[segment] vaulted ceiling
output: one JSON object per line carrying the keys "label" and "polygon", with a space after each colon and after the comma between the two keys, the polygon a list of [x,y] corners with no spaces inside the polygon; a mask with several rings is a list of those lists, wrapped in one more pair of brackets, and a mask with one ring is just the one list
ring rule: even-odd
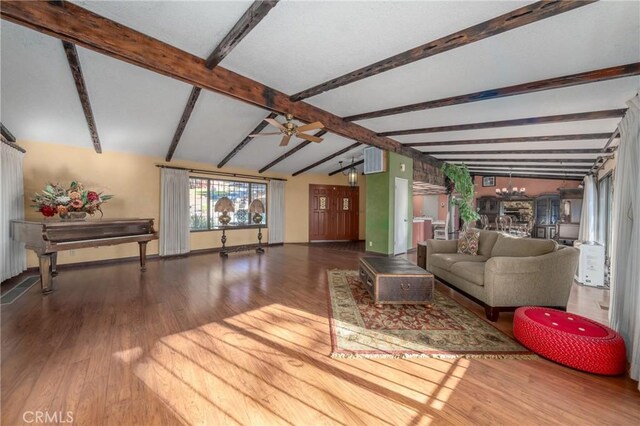
{"label": "vaulted ceiling", "polygon": [[[300,100],[379,133],[391,133],[387,137],[442,160],[465,161],[480,173],[514,165],[514,174],[527,173],[583,175],[601,152],[622,116],[625,103],[640,89],[640,2],[602,1],[574,8],[390,70]],[[497,1],[489,2],[382,2],[281,1],[252,24],[229,50],[218,65],[290,96],[389,57],[532,4],[528,2]],[[92,147],[92,140],[65,53],[60,40],[3,19],[1,24],[1,122],[19,139]],[[79,42],[77,52],[102,151],[123,151],[162,157],[166,156],[194,86],[85,48]],[[74,4],[196,56],[207,58],[252,6],[252,2],[138,1],[78,1]],[[272,111],[223,94],[202,90],[180,138],[172,158],[219,163]],[[331,129],[321,144],[311,143],[268,168],[272,171],[291,174],[361,141],[338,135]],[[629,64],[634,65],[618,78],[494,98],[501,88]],[[295,138],[287,148],[279,147],[279,136],[253,138],[226,164],[258,171],[304,141]],[[466,130],[438,131],[435,127],[561,115],[618,109],[595,119],[549,120],[547,124],[486,125]],[[490,90],[481,100],[386,115],[382,110]],[[364,145],[358,145],[307,172],[327,173],[338,168],[338,162],[360,157]],[[564,167],[570,163],[550,160],[572,159],[570,170]],[[423,129],[409,134],[396,134],[409,129]],[[358,116],[373,112],[374,118]]]}

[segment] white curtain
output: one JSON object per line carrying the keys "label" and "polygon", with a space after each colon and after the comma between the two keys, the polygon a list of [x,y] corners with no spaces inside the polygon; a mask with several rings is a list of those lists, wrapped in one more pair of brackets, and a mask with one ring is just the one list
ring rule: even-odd
{"label": "white curtain", "polygon": [[284,222],[285,200],[285,181],[271,180],[268,186],[267,215],[268,231],[268,240],[269,244],[278,244],[284,242]]}
{"label": "white curtain", "polygon": [[640,97],[636,96],[628,102],[629,108],[619,126],[621,136],[617,156],[614,185],[612,240],[611,299],[609,317],[611,327],[623,336],[626,344],[628,360],[631,364],[630,375],[633,380],[640,380],[640,261],[640,190],[640,120]]}
{"label": "white curtain", "polygon": [[598,207],[596,178],[591,175],[587,175],[583,181],[584,191],[578,237],[578,241],[586,241],[597,242],[597,225]]}
{"label": "white curtain", "polygon": [[189,174],[187,170],[182,170],[163,168],[161,170],[161,206],[160,229],[160,256],[168,256],[188,253],[190,250],[189,231],[190,217],[189,194]]}
{"label": "white curtain", "polygon": [[12,240],[10,233],[10,220],[24,220],[23,155],[25,154],[4,143],[0,143],[0,262],[1,266],[0,281],[10,278],[26,270],[26,252],[23,244]]}

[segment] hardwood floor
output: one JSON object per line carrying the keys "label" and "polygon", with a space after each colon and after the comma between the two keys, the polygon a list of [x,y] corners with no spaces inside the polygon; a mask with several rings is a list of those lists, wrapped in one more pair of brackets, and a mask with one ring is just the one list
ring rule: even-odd
{"label": "hardwood floor", "polygon": [[[135,262],[62,271],[56,279],[54,294],[42,298],[37,285],[13,304],[2,306],[1,367],[2,425],[25,424],[39,412],[60,418],[69,411],[76,425],[213,424],[365,424],[410,425],[433,424],[639,424],[640,396],[636,383],[625,377],[602,377],[575,371],[545,360],[331,359],[327,310],[326,268],[355,269],[362,253],[299,245],[269,247],[264,255],[237,252],[224,261],[216,253],[164,260],[150,260],[145,274],[140,272]],[[512,314],[502,314],[497,326],[510,334]],[[480,315],[483,310],[456,294],[455,298]]]}

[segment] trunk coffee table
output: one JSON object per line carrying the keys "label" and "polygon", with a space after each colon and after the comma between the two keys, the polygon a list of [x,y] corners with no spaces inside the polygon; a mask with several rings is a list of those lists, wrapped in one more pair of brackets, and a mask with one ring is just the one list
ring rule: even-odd
{"label": "trunk coffee table", "polygon": [[359,263],[359,275],[361,281],[372,297],[376,305],[385,304],[430,304],[433,298],[434,284],[434,278],[433,274],[401,258],[375,257],[362,257]]}

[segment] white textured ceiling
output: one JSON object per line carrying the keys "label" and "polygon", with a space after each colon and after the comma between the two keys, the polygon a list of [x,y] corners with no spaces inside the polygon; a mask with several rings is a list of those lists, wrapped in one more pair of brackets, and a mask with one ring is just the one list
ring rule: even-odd
{"label": "white textured ceiling", "polygon": [[[201,161],[216,164],[222,160],[238,143],[244,139],[269,112],[256,107],[213,92],[203,90],[201,93],[185,129],[175,154],[175,158],[196,161]],[[175,130],[181,115],[182,111],[176,116],[173,125]],[[239,165],[234,163],[235,157],[229,165]],[[186,100],[180,105],[184,107]],[[169,141],[174,136],[172,132]]]}
{"label": "white textured ceiling", "polygon": [[26,139],[57,142],[70,145],[92,147],[90,135],[62,45],[59,40],[43,36],[30,30],[2,20],[0,24],[1,42],[1,79],[0,120],[19,139]]}
{"label": "white textured ceiling", "polygon": [[633,62],[640,60],[640,28],[638,24],[640,13],[640,2],[598,2],[497,35],[357,82],[312,98],[309,102],[344,116],[397,106],[556,77]]}
{"label": "white textured ceiling", "polygon": [[104,150],[125,151],[156,156],[165,156],[174,132],[190,93],[191,86],[176,80],[82,48],[77,48],[99,135]]}
{"label": "white textured ceiling", "polygon": [[[462,29],[502,14],[519,7],[527,2],[496,1],[459,3],[450,1],[281,1],[269,14],[221,64],[226,67],[282,91],[291,94],[451,33],[453,28]],[[328,110],[343,115],[339,108],[334,105],[327,105]]]}
{"label": "white textured ceiling", "polygon": [[200,57],[205,58],[210,54],[248,8],[252,2],[239,0],[229,1],[163,1],[159,0],[147,1],[98,1],[94,0],[86,1],[70,0],[74,3],[93,12]]}
{"label": "white textured ceiling", "polygon": [[[306,100],[338,115],[348,115],[611,66],[640,61],[640,2],[602,1],[333,90]],[[222,66],[290,94],[512,10],[530,2],[491,1],[487,2],[424,2],[282,1],[268,15],[223,61]],[[90,136],[60,41],[2,20],[2,68],[1,121],[19,138],[92,147]],[[189,85],[78,47],[78,51],[104,151],[116,150],[165,157],[191,89]],[[358,123],[376,132],[621,108],[640,89],[640,76],[372,119]],[[209,54],[249,6],[251,1],[74,1],[81,6],[203,58]],[[269,113],[265,110],[203,90],[173,158],[218,163]],[[605,133],[614,131],[619,119],[598,120],[392,137],[402,143],[583,133]],[[255,138],[228,165],[258,170],[302,141],[293,139],[289,147],[280,148],[278,136]],[[290,174],[355,142],[327,133],[324,143],[311,144],[269,170]],[[419,147],[427,152],[578,148],[601,148],[607,140]],[[361,156],[362,146],[311,170],[321,174],[338,169],[338,162]],[[591,164],[596,155],[525,155],[529,158],[583,158]],[[498,164],[523,155],[499,155]]]}

